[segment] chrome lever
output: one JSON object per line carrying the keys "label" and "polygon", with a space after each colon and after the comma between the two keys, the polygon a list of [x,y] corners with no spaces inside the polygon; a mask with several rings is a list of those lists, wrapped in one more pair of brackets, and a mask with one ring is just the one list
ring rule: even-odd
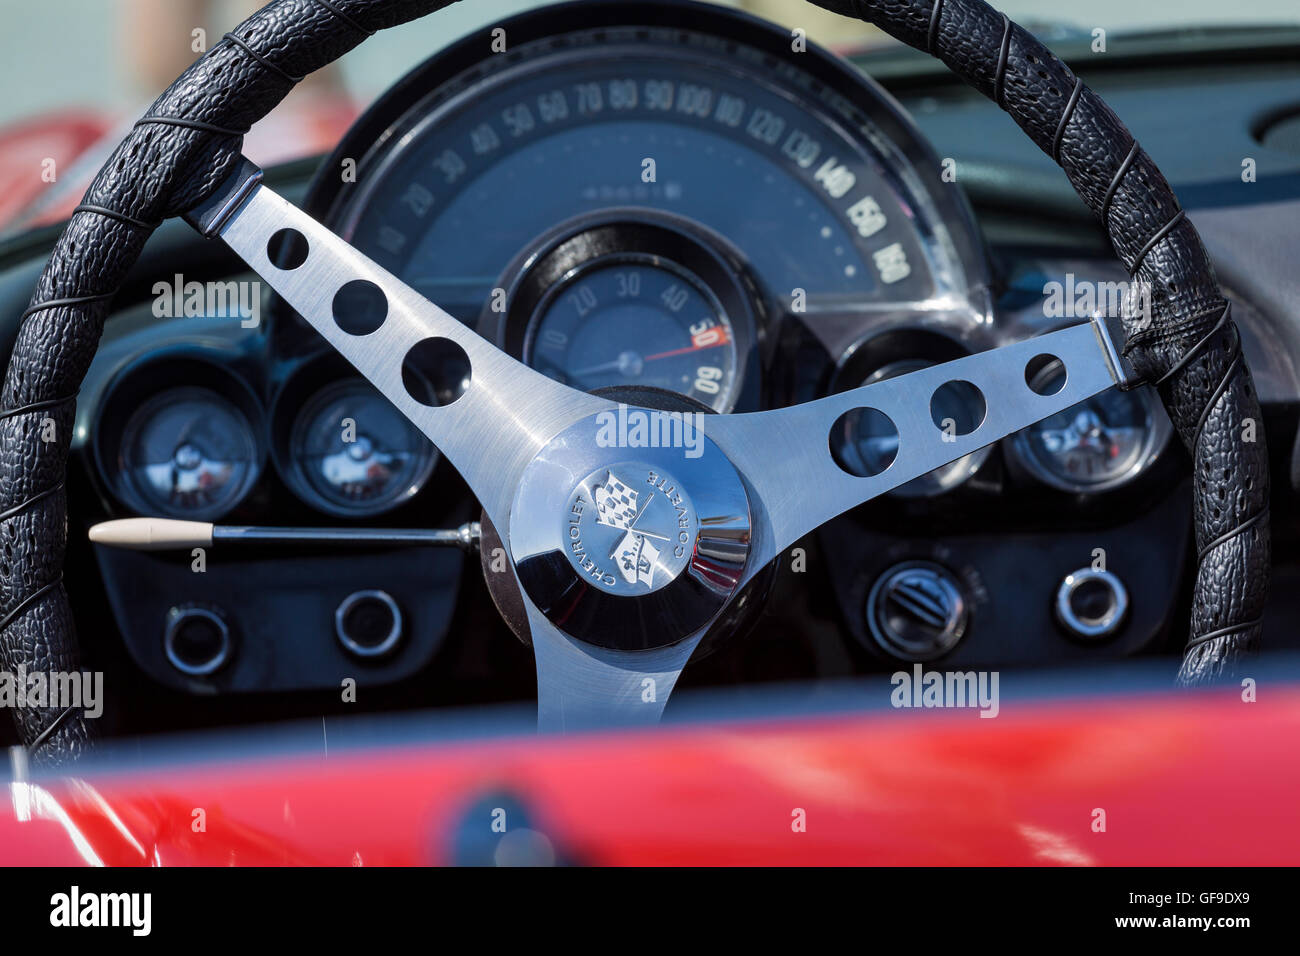
{"label": "chrome lever", "polygon": [[91,542],[113,548],[142,551],[173,551],[226,544],[258,546],[324,545],[342,547],[455,547],[471,552],[477,549],[480,538],[479,522],[467,522],[454,529],[392,528],[235,526],[157,517],[137,517],[110,520],[93,525],[87,533]]}

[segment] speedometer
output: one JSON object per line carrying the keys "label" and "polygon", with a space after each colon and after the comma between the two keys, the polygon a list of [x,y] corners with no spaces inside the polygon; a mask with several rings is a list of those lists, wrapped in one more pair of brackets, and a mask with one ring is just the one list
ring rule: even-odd
{"label": "speedometer", "polygon": [[[649,386],[676,391],[721,411],[758,407],[764,340],[787,318],[814,325],[926,303],[965,301],[982,267],[964,201],[896,105],[877,87],[828,55],[799,43],[770,25],[717,8],[684,4],[585,3],[534,11],[503,24],[507,53],[494,56],[488,36],[471,37],[426,63],[376,106],[351,133],[315,184],[312,203],[343,236],[423,294],[538,369],[576,387]],[[357,156],[355,184],[339,173]]]}

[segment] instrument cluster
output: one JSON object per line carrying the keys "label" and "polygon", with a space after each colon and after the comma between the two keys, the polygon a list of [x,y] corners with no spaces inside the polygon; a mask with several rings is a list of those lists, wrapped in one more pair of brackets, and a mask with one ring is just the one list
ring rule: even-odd
{"label": "instrument cluster", "polygon": [[[792,53],[790,36],[772,26],[715,7],[584,3],[580,22],[541,9],[512,20],[508,56],[485,56],[480,36],[472,36],[432,58],[377,103],[322,166],[307,208],[372,259],[520,360],[575,388],[656,388],[676,393],[717,412],[750,411],[790,401],[770,372],[784,362],[778,340],[789,325],[860,328],[878,318],[935,310],[987,315],[987,266],[966,199],[934,174],[943,167],[902,110],[884,91],[844,62],[813,48]],[[355,178],[337,174],[351,160]]]}
{"label": "instrument cluster", "polygon": [[[813,48],[794,51],[786,31],[719,6],[593,0],[571,8],[539,8],[509,20],[507,53],[475,34],[441,51],[383,96],[352,128],[295,202],[384,268],[518,360],[567,385],[636,404],[723,414],[792,406],[1075,324],[1047,313],[1044,287],[1068,271],[1107,281],[1106,263],[1049,261],[1013,254],[1011,275],[998,277],[963,191],[899,104],[847,62]],[[439,450],[281,301],[267,295],[253,321],[216,305],[182,313],[140,300],[115,314],[83,387],[76,427],[105,516],[143,515],[220,523],[229,531],[312,532],[292,546],[221,547],[198,575],[189,555],[95,547],[113,613],[135,661],[158,681],[195,693],[336,688],[345,677],[376,683],[405,680],[427,666],[461,686],[456,665],[431,663],[450,639],[453,614],[478,612],[460,594],[479,508]],[[818,530],[814,545],[862,668],[903,660],[1052,661],[1106,647],[1127,652],[1149,647],[1168,618],[1186,549],[1186,496],[1170,447],[1171,426],[1153,393],[1111,391],[922,476]],[[899,454],[892,421],[863,409],[837,421],[827,449],[850,474],[878,474]],[[952,381],[929,398],[934,428],[957,437],[975,430],[998,397]],[[406,387],[432,399],[444,377],[434,361],[403,367]],[[362,288],[334,307],[343,328],[374,326]],[[1063,387],[1062,368],[1049,362],[1027,370],[1028,387],[1047,394]],[[260,289],[256,276],[214,263],[207,277]],[[1162,542],[1160,561],[1129,562],[1137,539]],[[438,531],[440,544],[416,544],[391,531]],[[1098,551],[1111,557],[1109,571],[1091,567]],[[524,693],[532,692],[532,666],[523,659]],[[997,643],[1024,630],[1044,639]]]}
{"label": "instrument cluster", "polygon": [[276,385],[268,402],[239,369],[200,349],[153,352],[115,376],[99,407],[92,441],[93,455],[104,489],[121,507],[137,514],[211,522],[239,512],[271,509],[264,479],[273,474],[303,505],[322,516],[360,519],[395,511],[416,497],[428,483],[440,456],[434,446],[364,380],[329,360],[306,363]]}
{"label": "instrument cluster", "polygon": [[[843,62],[813,48],[791,56],[789,36],[769,25],[709,7],[673,7],[673,23],[658,22],[666,8],[647,6],[645,25],[636,25],[637,4],[585,3],[581,28],[542,9],[513,20],[509,55],[488,55],[474,35],[437,54],[379,100],[319,168],[306,207],[378,263],[517,358],[574,388],[671,392],[715,413],[741,412],[792,404],[899,375],[1001,344],[988,259],[964,195],[942,173],[944,165],[890,95]],[[155,360],[122,376],[109,393],[94,442],[104,484],[120,504],[133,511],[210,521],[236,511],[271,470],[298,500],[322,516],[361,520],[395,511],[418,496],[439,463],[438,451],[366,383],[332,357],[300,318],[271,308],[293,335],[271,339],[269,361],[288,368],[257,391],[219,362]],[[998,458],[1010,480],[1057,492],[1088,494],[1120,488],[1146,471],[1170,439],[1168,421],[1152,395],[1141,391],[1106,393],[1002,443],[960,459],[893,492],[894,498],[932,498],[966,485]],[[878,474],[897,453],[897,437],[888,421],[847,415],[832,438],[832,454],[852,474]],[[985,415],[984,396],[953,382],[930,403],[935,426],[956,436],[974,429]],[[1033,370],[1031,388],[1050,392],[1061,386],[1060,366]]]}

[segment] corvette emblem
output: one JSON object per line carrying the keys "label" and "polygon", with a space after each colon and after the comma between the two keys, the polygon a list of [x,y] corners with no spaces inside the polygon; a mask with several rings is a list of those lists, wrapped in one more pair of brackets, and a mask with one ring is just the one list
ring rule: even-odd
{"label": "corvette emblem", "polygon": [[580,483],[571,496],[566,517],[569,562],[593,585],[615,594],[633,596],[653,591],[674,579],[691,559],[697,523],[694,507],[687,496],[665,472],[640,463],[627,463],[599,470]]}

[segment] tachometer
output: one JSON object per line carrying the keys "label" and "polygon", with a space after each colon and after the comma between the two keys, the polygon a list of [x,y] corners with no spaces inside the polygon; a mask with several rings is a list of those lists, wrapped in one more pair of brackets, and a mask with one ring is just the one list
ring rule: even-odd
{"label": "tachometer", "polygon": [[746,384],[753,384],[757,317],[763,310],[752,278],[726,240],[676,217],[632,209],[616,209],[563,224],[505,271],[515,279],[506,291],[508,307],[500,313],[488,306],[482,319],[484,331],[533,366],[563,383],[587,390],[617,386],[653,387],[679,393],[723,413],[736,407]]}
{"label": "tachometer", "polygon": [[595,263],[554,288],[530,329],[524,357],[532,365],[560,381],[586,390],[633,383],[668,389],[722,408],[730,406],[737,367],[736,342],[729,318],[711,294],[686,274],[637,257],[617,256]]}

